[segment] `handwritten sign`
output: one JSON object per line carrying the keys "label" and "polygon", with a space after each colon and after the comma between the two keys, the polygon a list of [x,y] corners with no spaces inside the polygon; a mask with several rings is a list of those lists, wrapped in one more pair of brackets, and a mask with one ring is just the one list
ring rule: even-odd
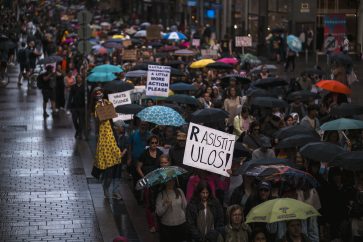
{"label": "handwritten sign", "polygon": [[188,133],[184,155],[183,164],[193,167],[208,171],[222,175],[227,177],[231,176],[226,171],[231,168],[232,163],[234,146],[235,142],[235,136],[231,134],[226,133],[210,128],[192,123],[190,123]]}
{"label": "handwritten sign", "polygon": [[252,37],[248,36],[236,36],[235,39],[235,46],[238,47],[252,47]]}
{"label": "handwritten sign", "polygon": [[117,117],[117,112],[116,114],[115,109],[112,103],[108,103],[110,104],[101,105],[97,107],[95,111],[96,111],[97,116],[100,121],[108,120]]}
{"label": "handwritten sign", "polygon": [[206,58],[217,59],[219,58],[217,50],[207,49],[202,49],[201,52],[202,58]]}
{"label": "handwritten sign", "polygon": [[157,25],[151,25],[147,28],[146,33],[147,33],[146,38],[149,40],[157,40],[161,39],[161,28]]}
{"label": "handwritten sign", "polygon": [[137,59],[138,51],[135,49],[127,50],[126,48],[123,52],[123,60],[136,61]]}
{"label": "handwritten sign", "polygon": [[198,48],[200,45],[200,39],[192,39],[192,46],[194,46]]}
{"label": "handwritten sign", "polygon": [[[108,94],[108,98],[111,103],[112,103],[114,107],[121,106],[119,105],[131,104],[131,98],[130,91],[124,91],[126,92],[121,92],[112,94]],[[115,122],[119,120],[129,120],[133,119],[133,115],[128,115],[117,113],[117,117],[113,118],[114,123]]]}
{"label": "handwritten sign", "polygon": [[146,95],[149,96],[168,97],[169,88],[170,80],[170,70],[171,72],[170,66],[148,65],[147,83],[146,90]]}

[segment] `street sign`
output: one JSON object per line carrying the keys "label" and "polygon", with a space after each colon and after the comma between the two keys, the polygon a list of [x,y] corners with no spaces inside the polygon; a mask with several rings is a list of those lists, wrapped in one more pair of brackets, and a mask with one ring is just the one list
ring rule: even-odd
{"label": "street sign", "polygon": [[80,53],[85,54],[91,52],[92,48],[92,44],[87,41],[83,40],[81,42],[80,40],[77,46],[77,49]]}
{"label": "street sign", "polygon": [[238,47],[252,47],[252,37],[248,36],[236,36],[235,39],[235,46]]}
{"label": "street sign", "polygon": [[92,32],[90,28],[88,27],[90,26],[85,25],[83,26],[82,27],[78,29],[77,34],[78,32],[78,37],[81,39],[87,39],[91,37]]}
{"label": "street sign", "polygon": [[85,10],[82,11],[77,14],[77,18],[80,25],[85,25],[90,23],[92,19],[92,15],[89,11]]}

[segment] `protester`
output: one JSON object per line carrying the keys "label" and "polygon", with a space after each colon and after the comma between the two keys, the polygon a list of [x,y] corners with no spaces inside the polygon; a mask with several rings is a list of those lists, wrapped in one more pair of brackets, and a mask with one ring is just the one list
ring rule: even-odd
{"label": "protester", "polygon": [[41,89],[43,98],[43,117],[46,118],[50,115],[46,112],[48,100],[51,104],[52,114],[56,113],[55,99],[54,86],[55,88],[54,82],[55,74],[53,71],[53,67],[49,65],[46,68],[46,72],[38,76],[38,87]]}

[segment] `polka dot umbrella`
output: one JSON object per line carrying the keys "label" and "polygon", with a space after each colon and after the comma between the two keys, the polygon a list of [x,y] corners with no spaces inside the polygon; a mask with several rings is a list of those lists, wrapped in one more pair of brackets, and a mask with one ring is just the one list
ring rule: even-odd
{"label": "polka dot umbrella", "polygon": [[168,107],[155,105],[155,106],[148,107],[140,111],[136,116],[140,118],[141,120],[159,125],[172,126],[178,127],[183,125],[187,123],[185,121],[180,114],[171,108]]}

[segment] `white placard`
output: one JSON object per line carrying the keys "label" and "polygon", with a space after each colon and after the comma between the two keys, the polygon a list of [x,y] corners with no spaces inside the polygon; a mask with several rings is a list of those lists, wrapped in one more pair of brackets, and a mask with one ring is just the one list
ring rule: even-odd
{"label": "white placard", "polygon": [[198,48],[200,45],[200,39],[192,39],[192,46],[194,46]]}
{"label": "white placard", "polygon": [[226,133],[210,128],[192,123],[190,123],[187,137],[186,144],[183,161],[183,164],[229,177],[227,170],[231,168],[233,156],[233,152],[235,143],[235,136],[231,134]]}
{"label": "white placard", "polygon": [[170,70],[171,72],[170,66],[148,65],[147,81],[146,90],[146,94],[147,96],[168,97],[170,80]]}
{"label": "white placard", "polygon": [[[112,94],[108,94],[108,98],[110,102],[114,105],[115,109],[118,106],[127,104],[131,104],[131,102],[130,91],[124,91],[126,92],[121,92]],[[118,116],[115,118],[113,118],[113,122],[115,122],[119,120],[129,120],[133,119],[133,115],[127,114],[121,114],[117,113]]]}
{"label": "white placard", "polygon": [[236,36],[235,39],[235,46],[238,47],[252,47],[252,37],[248,36]]}

